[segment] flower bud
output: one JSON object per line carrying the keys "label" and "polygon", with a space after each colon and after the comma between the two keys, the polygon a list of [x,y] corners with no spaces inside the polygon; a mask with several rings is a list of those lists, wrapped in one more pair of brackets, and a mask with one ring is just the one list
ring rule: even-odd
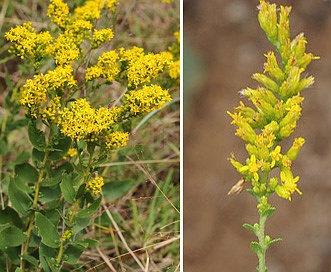
{"label": "flower bud", "polygon": [[287,42],[290,38],[289,18],[289,14],[291,11],[291,7],[288,7],[280,6],[280,14],[278,28],[278,40],[281,45]]}
{"label": "flower bud", "polygon": [[278,34],[277,26],[277,22],[276,5],[267,3],[263,0],[261,0],[259,5],[258,8],[259,12],[258,16],[258,20],[262,29],[263,29],[267,36],[271,43],[272,42],[275,46],[277,43],[277,32]]}
{"label": "flower bud", "polygon": [[264,73],[268,72],[269,75],[274,78],[278,81],[281,82],[283,81],[285,77],[284,73],[280,67],[279,66],[276,58],[274,52],[271,51],[266,54],[265,55],[267,59],[267,61],[264,65]]}
{"label": "flower bud", "polygon": [[287,157],[292,161],[294,161],[296,159],[301,148],[305,142],[305,139],[301,137],[294,139],[293,145],[291,147],[286,154]]}
{"label": "flower bud", "polygon": [[263,85],[268,89],[276,93],[280,92],[279,91],[279,87],[277,83],[273,80],[267,76],[263,74],[257,73],[256,73],[252,75],[252,78]]}

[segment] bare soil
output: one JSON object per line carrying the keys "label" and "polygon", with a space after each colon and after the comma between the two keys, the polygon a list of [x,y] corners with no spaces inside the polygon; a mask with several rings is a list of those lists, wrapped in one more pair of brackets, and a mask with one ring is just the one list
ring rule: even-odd
{"label": "bare soil", "polygon": [[[184,271],[190,272],[211,271],[256,271],[257,259],[248,244],[256,237],[242,226],[243,223],[255,223],[258,219],[255,199],[246,192],[236,196],[227,197],[227,192],[240,177],[227,160],[232,151],[239,158],[245,159],[244,143],[234,135],[235,127],[230,125],[231,119],[225,112],[239,104],[239,90],[247,86],[256,87],[257,83],[250,78],[253,73],[263,71],[264,53],[272,49],[257,21],[257,10],[258,0],[184,0],[184,30],[185,42],[200,56],[204,63],[204,80],[191,100],[187,99],[193,89],[184,87],[185,98],[191,103],[185,106],[184,125]],[[268,252],[267,261],[270,272],[331,272],[331,136],[331,5],[323,0],[292,1],[274,1],[279,4],[292,6],[291,25],[293,37],[303,31],[308,40],[307,50],[322,58],[308,66],[308,73],[315,76],[315,85],[304,92],[303,114],[294,136],[305,137],[306,143],[294,165],[294,174],[300,175],[299,187],[304,195],[294,195],[291,202],[275,197],[271,200],[277,210],[267,223],[267,233],[273,238],[282,237],[283,241],[273,245]],[[185,82],[193,81],[195,76],[189,78],[185,78]],[[284,144],[284,151],[290,143]]]}

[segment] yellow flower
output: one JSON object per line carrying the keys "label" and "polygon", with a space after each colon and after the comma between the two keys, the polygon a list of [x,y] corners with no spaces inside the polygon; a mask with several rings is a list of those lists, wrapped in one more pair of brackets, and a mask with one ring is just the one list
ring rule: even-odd
{"label": "yellow flower", "polygon": [[92,39],[92,48],[96,48],[100,46],[103,43],[111,40],[114,36],[113,31],[110,29],[103,29],[99,30],[94,30],[94,31]]}
{"label": "yellow flower", "polygon": [[90,35],[92,28],[93,27],[91,22],[86,20],[80,19],[73,19],[71,20],[70,20],[65,29],[64,35],[78,46],[86,39],[88,39]]}
{"label": "yellow flower", "polygon": [[108,52],[104,52],[98,59],[98,61],[96,65],[88,68],[86,69],[86,73],[85,78],[87,81],[99,78],[104,78],[108,80],[109,81],[114,81],[115,77],[119,74],[120,70],[119,68],[119,64],[117,61],[119,56],[118,55],[115,50],[113,50]]}
{"label": "yellow flower", "polygon": [[60,66],[68,65],[72,65],[74,60],[78,59],[81,53],[79,49],[72,38],[64,34],[60,34],[53,44],[47,48],[47,51],[48,55],[53,56],[55,63]]}
{"label": "yellow flower", "polygon": [[66,230],[62,235],[62,240],[63,242],[69,240],[72,236],[74,233],[72,230]]}
{"label": "yellow flower", "polygon": [[21,88],[21,98],[19,101],[20,104],[24,106],[27,115],[29,115],[34,118],[37,118],[47,101],[47,91],[49,84],[47,76],[43,74],[38,74],[40,75],[35,75],[33,79],[28,79],[25,84]]}
{"label": "yellow flower", "polygon": [[286,168],[282,169],[280,174],[281,180],[281,185],[278,185],[275,190],[277,194],[281,197],[286,199],[291,200],[291,195],[295,192],[302,194],[302,193],[297,187],[297,183],[299,179],[299,176],[298,176],[294,178],[292,173],[290,169],[289,168]]}
{"label": "yellow flower", "polygon": [[70,148],[67,153],[68,156],[71,157],[75,157],[73,156],[77,155],[77,151],[75,149],[71,148]]}
{"label": "yellow flower", "polygon": [[171,101],[172,99],[167,90],[163,90],[160,86],[154,85],[146,86],[141,89],[136,91],[132,91],[128,94],[125,94],[125,100],[124,105],[128,107],[131,114],[134,115],[138,115],[151,112],[156,109],[160,109],[164,104]]}
{"label": "yellow flower", "polygon": [[49,102],[49,106],[45,109],[41,111],[41,115],[43,120],[46,120],[55,121],[57,116],[57,113],[61,106],[60,97],[58,96],[56,96]]}
{"label": "yellow flower", "polygon": [[180,74],[180,61],[175,61],[169,64],[169,75],[171,78],[175,79],[179,78]]}
{"label": "yellow flower", "polygon": [[[104,8],[109,9],[109,10],[114,11],[119,2],[118,0],[106,0],[105,3],[105,4]],[[105,1],[101,0],[101,2],[103,2]]]}
{"label": "yellow flower", "polygon": [[100,141],[106,141],[105,139],[108,135],[112,128],[110,127],[118,120],[121,108],[114,107],[110,109],[103,107],[96,109],[91,107],[89,103],[85,99],[81,98],[71,103],[69,107],[64,108],[63,111],[59,111],[59,117],[57,122],[60,127],[61,132],[73,140],[79,140],[83,139],[87,141],[93,142]]}
{"label": "yellow flower", "polygon": [[143,49],[136,47],[125,51],[122,49],[120,49],[120,61],[127,65],[127,69],[126,73],[128,80],[128,87],[134,87],[147,82],[151,82],[151,79],[156,78],[160,73],[164,71],[167,66],[171,63],[173,58],[171,52],[163,52],[159,54],[150,53],[145,55],[143,52]]}
{"label": "yellow flower", "polygon": [[97,2],[99,1],[86,1],[85,5],[78,7],[74,10],[74,17],[77,19],[79,19],[91,21],[100,18],[100,14],[101,8],[99,3]]}
{"label": "yellow flower", "polygon": [[91,192],[94,195],[96,195],[100,193],[101,189],[104,184],[104,179],[101,177],[97,177],[87,183],[86,188],[86,190]]}
{"label": "yellow flower", "polygon": [[56,23],[59,27],[64,28],[67,22],[69,13],[69,9],[68,5],[61,0],[51,0],[49,5],[48,8],[47,15],[50,19],[50,21]]}
{"label": "yellow flower", "polygon": [[105,142],[106,146],[108,149],[115,148],[125,147],[126,146],[129,139],[129,133],[116,131],[117,132],[109,133],[105,138]]}
{"label": "yellow flower", "polygon": [[53,39],[48,31],[42,32],[39,34],[36,33],[34,28],[32,27],[32,23],[28,22],[23,24],[22,26],[18,26],[9,30],[5,35],[6,39],[14,43],[10,48],[9,52],[18,56],[22,59],[27,57],[38,61],[42,58],[47,55],[46,48],[52,43]]}
{"label": "yellow flower", "polygon": [[247,164],[241,167],[239,170],[240,173],[246,173],[247,171],[247,174],[253,176],[253,177],[256,182],[259,180],[259,176],[258,172],[260,167],[261,167],[260,163],[257,161],[255,155],[251,155],[249,160],[248,158],[247,160]]}

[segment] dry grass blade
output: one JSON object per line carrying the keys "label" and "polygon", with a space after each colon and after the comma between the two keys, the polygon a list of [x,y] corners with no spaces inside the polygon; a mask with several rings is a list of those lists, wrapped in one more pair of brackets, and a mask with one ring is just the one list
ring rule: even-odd
{"label": "dry grass blade", "polygon": [[104,261],[111,271],[116,272],[116,270],[112,264],[110,262],[108,257],[101,251],[100,247],[96,247],[97,250],[101,257]]}
{"label": "dry grass blade", "polygon": [[102,206],[104,210],[108,216],[116,230],[116,231],[122,242],[124,246],[136,262],[143,271],[144,271],[145,268],[144,267],[140,261],[134,253],[130,248],[127,243],[118,226],[116,222],[105,204],[105,202],[103,202]]}
{"label": "dry grass blade", "polygon": [[170,200],[163,192],[159,186],[157,184],[153,178],[147,170],[128,156],[125,157],[132,162],[136,167],[142,171],[152,184],[156,186],[156,187],[164,197],[174,209],[179,215],[180,213],[179,211],[175,206]]}
{"label": "dry grass blade", "polygon": [[0,33],[2,28],[4,21],[4,20],[8,6],[9,1],[7,0],[5,0],[2,7],[0,15]]}

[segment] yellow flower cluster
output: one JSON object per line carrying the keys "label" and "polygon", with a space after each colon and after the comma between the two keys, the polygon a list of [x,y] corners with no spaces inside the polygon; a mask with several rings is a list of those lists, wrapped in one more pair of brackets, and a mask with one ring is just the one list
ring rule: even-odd
{"label": "yellow flower cluster", "polygon": [[[18,102],[23,105],[26,111],[26,114],[34,118],[38,118],[40,114],[44,120],[49,119],[49,118],[54,121],[56,117],[55,115],[56,111],[60,108],[60,97],[56,96],[62,94],[64,88],[69,87],[75,86],[76,82],[73,77],[72,72],[72,66],[59,66],[54,70],[50,70],[47,74],[43,74],[35,75],[33,79],[28,79],[25,84],[21,88],[21,98]],[[54,97],[52,100],[49,96]]]}
{"label": "yellow flower cluster", "polygon": [[83,97],[71,103],[70,107],[66,107],[61,111],[59,113],[58,124],[62,133],[69,137],[73,140],[77,140],[84,139],[91,142],[100,141],[106,136],[114,123],[118,120],[119,110],[116,106],[111,109],[103,107],[96,109],[91,107],[89,103]]}
{"label": "yellow flower cluster", "polygon": [[72,230],[66,230],[62,235],[62,241],[64,242],[70,239],[74,233]]}
{"label": "yellow flower cluster", "polygon": [[93,26],[91,22],[86,20],[78,19],[73,19],[71,18],[65,28],[65,32],[64,33],[65,37],[66,37],[72,40],[75,44],[79,46],[84,40],[89,39]]}
{"label": "yellow flower cluster", "polygon": [[148,113],[156,109],[160,109],[164,104],[172,100],[167,90],[163,90],[160,86],[154,85],[149,86],[145,86],[141,89],[136,91],[132,91],[125,95],[126,100],[124,104],[129,110],[132,116],[134,116],[143,114]]}
{"label": "yellow flower cluster", "polygon": [[69,13],[69,9],[68,5],[61,0],[51,0],[49,5],[48,8],[47,15],[50,19],[51,22],[53,22],[59,26],[59,27],[64,28],[68,20]]}
{"label": "yellow flower cluster", "polygon": [[99,57],[96,65],[87,68],[85,77],[87,81],[99,78],[104,78],[108,80],[109,81],[113,81],[120,71],[120,66],[118,62],[119,55],[117,54],[115,50],[105,52]]}
{"label": "yellow flower cluster", "polygon": [[101,191],[101,189],[104,184],[104,179],[101,177],[97,177],[92,180],[87,182],[86,186],[86,190],[90,192],[94,195],[96,195],[100,193]]}
{"label": "yellow flower cluster", "polygon": [[[296,158],[305,141],[301,137],[294,139],[293,145],[285,154],[281,154],[280,141],[290,136],[294,132],[301,114],[301,105],[304,99],[301,95],[301,91],[314,83],[313,76],[301,78],[301,75],[309,63],[316,58],[310,53],[306,54],[306,40],[301,34],[292,40],[290,39],[289,24],[289,17],[290,8],[281,6],[278,20],[276,5],[271,5],[261,0],[259,8],[259,21],[262,28],[266,33],[269,40],[278,48],[283,66],[279,66],[274,53],[270,51],[266,56],[267,60],[264,66],[264,74],[257,73],[252,76],[256,81],[262,85],[255,89],[248,88],[240,91],[241,97],[246,97],[251,101],[255,108],[248,107],[241,101],[240,106],[236,107],[234,113],[227,112],[233,119],[232,123],[238,127],[235,134],[247,142],[246,149],[249,155],[245,164],[240,164],[233,155],[230,161],[239,173],[243,175],[245,180],[252,182],[254,192],[261,197],[276,192],[280,197],[291,200],[291,195],[295,192],[301,193],[297,187],[298,177],[294,177],[291,170],[292,163]],[[267,177],[273,168],[279,168],[280,177]]]}
{"label": "yellow flower cluster", "polygon": [[126,146],[129,139],[129,133],[125,132],[115,131],[117,132],[110,133],[105,136],[105,143],[107,148],[110,149],[118,148]]}
{"label": "yellow flower cluster", "polygon": [[173,57],[173,61],[168,64],[169,76],[173,79],[179,79],[180,75],[180,32],[178,31],[174,33],[174,35],[176,39],[176,43],[172,44],[168,49],[170,53],[171,53]]}
{"label": "yellow flower cluster", "polygon": [[178,60],[179,61],[175,61],[169,64],[169,76],[174,79],[178,79],[180,75],[180,61]]}
{"label": "yellow flower cluster", "polygon": [[[128,78],[128,87],[134,88],[145,83],[149,83],[152,79],[158,77],[169,65],[172,71],[171,73],[174,77],[179,75],[179,62],[172,62],[173,58],[171,52],[162,52],[158,54],[150,53],[145,55],[143,48],[134,47],[131,49],[125,50],[124,48],[120,48],[117,54],[116,50],[105,52],[98,58],[97,64],[86,69],[86,75],[85,77],[87,81],[93,80],[99,78],[104,78],[112,82],[122,71],[121,78]],[[108,35],[112,35],[109,32]]]}
{"label": "yellow flower cluster", "polygon": [[162,52],[159,54],[149,53],[145,55],[135,56],[134,55],[132,59],[128,59],[128,66],[127,70],[128,86],[133,87],[138,86],[142,84],[151,82],[151,79],[155,78],[162,72],[163,72],[169,63],[172,62],[172,54],[168,52]]}
{"label": "yellow flower cluster", "polygon": [[53,42],[52,46],[47,47],[47,54],[53,57],[56,65],[62,66],[63,65],[72,65],[75,60],[79,58],[80,54],[81,54],[79,49],[75,43],[71,38],[72,37],[67,36],[64,34],[60,34],[57,39]]}
{"label": "yellow flower cluster", "polygon": [[77,155],[77,151],[75,149],[71,148],[70,148],[67,153],[67,156],[71,157],[71,158]]}
{"label": "yellow flower cluster", "polygon": [[46,55],[46,50],[53,40],[53,39],[49,32],[47,31],[37,34],[32,26],[32,22],[28,22],[23,24],[22,26],[18,26],[12,29],[5,34],[5,38],[9,41],[16,43],[11,46],[9,52],[18,56],[22,59],[27,58],[35,59],[38,61]]}
{"label": "yellow flower cluster", "polygon": [[61,104],[60,99],[62,99],[58,96],[56,96],[49,102],[49,106],[42,110],[41,112],[41,116],[43,120],[48,120],[55,121],[57,116],[57,112],[59,108],[60,110]]}
{"label": "yellow flower cluster", "polygon": [[143,48],[135,47],[126,50],[122,48],[105,52],[98,58],[97,63],[85,69],[85,81],[103,78],[110,82],[116,80],[126,80],[130,89],[139,89],[125,95],[125,100],[122,106],[109,108],[102,107],[98,108],[92,108],[85,98],[78,99],[65,106],[65,99],[70,98],[78,88],[74,75],[76,70],[75,63],[84,53],[81,44],[86,40],[90,41],[92,50],[113,38],[115,33],[110,29],[94,29],[95,20],[100,18],[102,9],[108,9],[113,11],[118,2],[117,0],[87,0],[83,6],[76,8],[71,14],[67,4],[62,0],[50,0],[47,14],[51,21],[58,26],[57,37],[52,37],[48,31],[37,34],[31,23],[27,23],[12,29],[6,33],[6,38],[14,43],[11,47],[11,51],[22,58],[28,57],[32,60],[39,63],[43,58],[50,57],[54,60],[55,68],[44,73],[40,73],[27,80],[21,89],[19,102],[24,108],[27,116],[33,119],[41,118],[45,123],[57,124],[61,132],[75,141],[81,140],[102,143],[105,148],[112,149],[125,146],[129,138],[129,133],[119,131],[119,123],[162,107],[164,103],[171,101],[171,97],[167,91],[156,85],[147,86],[143,85],[150,82],[171,66],[171,76],[176,78],[179,74],[179,62],[173,62],[173,55],[169,52],[162,52],[158,54],[151,53],[145,54]]}
{"label": "yellow flower cluster", "polygon": [[95,30],[93,33],[91,45],[92,45],[92,48],[96,48],[100,46],[101,44],[111,40],[114,36],[113,31],[110,29],[102,29],[100,30]]}

